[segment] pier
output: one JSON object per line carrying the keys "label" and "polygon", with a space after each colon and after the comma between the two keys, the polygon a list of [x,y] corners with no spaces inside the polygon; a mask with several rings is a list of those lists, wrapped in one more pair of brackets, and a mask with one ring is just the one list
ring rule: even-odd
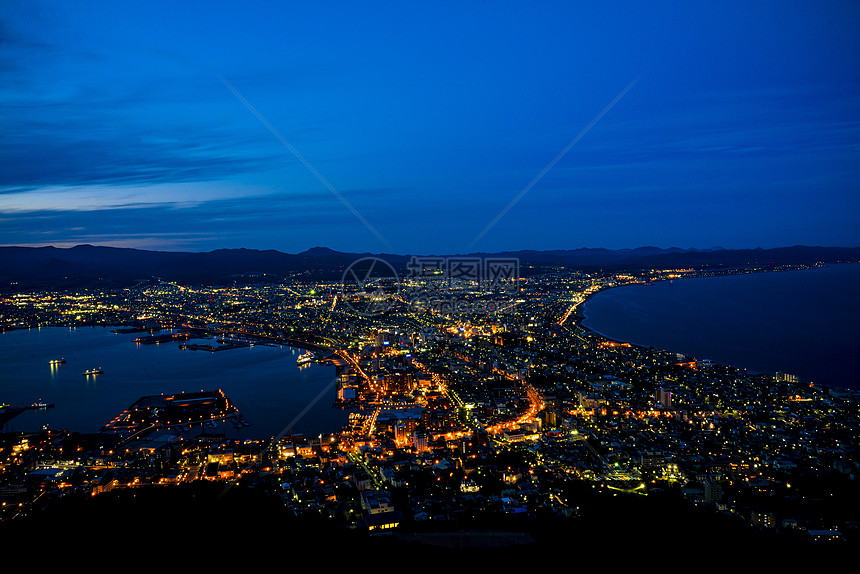
{"label": "pier", "polygon": [[140,333],[145,332],[154,333],[161,330],[161,327],[154,327],[150,328],[144,327],[131,327],[127,328],[120,328],[112,330],[113,333],[118,334],[129,334]]}
{"label": "pier", "polygon": [[41,409],[52,408],[55,406],[53,403],[47,404],[40,401],[26,406],[7,406],[0,413],[0,429],[7,424],[7,423],[26,410],[37,410]]}
{"label": "pier", "polygon": [[188,340],[191,336],[190,331],[170,334],[144,336],[134,339],[134,343],[145,344],[157,344],[180,340]]}
{"label": "pier", "polygon": [[216,391],[208,391],[163,395],[143,396],[102,428],[101,431],[131,432],[135,437],[148,431],[166,428],[182,427],[212,421],[225,420],[241,416],[238,410],[220,389]]}

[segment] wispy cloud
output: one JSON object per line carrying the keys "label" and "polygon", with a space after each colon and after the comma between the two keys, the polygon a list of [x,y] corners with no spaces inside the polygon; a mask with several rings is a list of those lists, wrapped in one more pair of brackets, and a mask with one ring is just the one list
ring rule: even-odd
{"label": "wispy cloud", "polygon": [[126,185],[51,186],[35,188],[0,188],[0,213],[69,212],[148,208],[162,206],[181,208],[195,207],[207,202],[236,198],[244,198],[264,195],[269,191],[259,188],[222,182],[197,182],[193,183],[171,183],[147,185]]}

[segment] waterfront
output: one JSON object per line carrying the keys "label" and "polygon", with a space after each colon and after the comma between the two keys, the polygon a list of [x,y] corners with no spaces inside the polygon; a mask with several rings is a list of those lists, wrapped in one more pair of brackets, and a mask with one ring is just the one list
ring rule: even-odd
{"label": "waterfront", "polygon": [[652,346],[757,372],[786,372],[798,375],[805,381],[860,390],[860,378],[857,374],[855,357],[860,356],[860,303],[855,295],[860,291],[860,265],[835,265],[808,270],[673,280],[645,286],[625,286],[598,293],[585,304],[583,325],[606,336],[640,345]]}
{"label": "waterfront", "polygon": [[[2,313],[7,325],[72,325],[11,331],[0,337],[0,399],[21,406],[40,400],[57,407],[22,413],[7,424],[17,431],[49,424],[48,432],[5,435],[2,481],[4,505],[0,519],[14,521],[40,517],[69,500],[132,500],[156,488],[172,498],[211,481],[263,496],[289,516],[328,520],[351,531],[404,528],[430,518],[458,530],[516,515],[537,521],[558,520],[561,528],[605,513],[607,496],[654,497],[647,519],[633,518],[639,529],[660,528],[649,518],[673,501],[732,514],[752,528],[784,528],[786,540],[803,541],[801,531],[833,530],[832,540],[855,536],[857,402],[849,394],[721,367],[706,369],[679,367],[676,353],[611,343],[573,322],[562,322],[589,293],[611,284],[637,281],[638,275],[551,274],[529,280],[502,326],[496,317],[452,316],[418,323],[411,310],[394,308],[383,317],[333,312],[334,302],[314,295],[327,292],[327,284],[260,285],[241,288],[189,287],[165,283],[120,292],[34,293],[9,296]],[[185,332],[135,333],[76,326],[85,322],[106,325],[132,324],[143,315],[151,324],[210,325],[260,341],[326,341],[341,362],[339,395],[357,403],[358,412],[334,410],[333,366],[296,367],[299,349],[197,338],[186,340]],[[142,427],[153,421],[173,427],[146,440],[59,432],[59,428],[91,433],[118,415],[117,427]],[[715,280],[702,278],[702,284],[719,287],[709,307],[729,316],[727,302],[762,307]],[[229,422],[223,437],[207,423],[189,422],[236,415],[233,404],[253,425],[236,429]],[[309,412],[293,429],[296,435],[272,443],[258,441],[279,433],[307,407]],[[784,281],[792,275],[773,273],[726,279]],[[812,301],[813,285],[788,300],[803,306]],[[647,294],[688,284],[683,281],[638,288]],[[823,269],[831,284],[855,292],[852,281],[837,281]],[[597,515],[586,509],[583,492],[595,496]],[[828,503],[811,506],[796,502],[826,496]],[[697,327],[714,330],[714,319],[706,317]],[[654,270],[650,276],[673,277],[674,271]],[[778,300],[778,285],[770,285],[767,297]],[[199,393],[223,388],[230,401],[217,394]],[[846,305],[831,295],[824,301]]]}
{"label": "waterfront", "polygon": [[[335,369],[329,364],[311,364],[299,370],[295,359],[304,351],[298,348],[258,345],[215,353],[200,351],[180,350],[178,343],[140,345],[133,342],[140,334],[114,334],[109,328],[97,327],[60,328],[59,327],[0,332],[0,402],[18,406],[28,405],[38,400],[56,405],[51,409],[24,411],[7,424],[7,429],[33,431],[46,424],[51,428],[93,433],[142,396],[222,389],[252,425],[238,431],[228,424],[220,424],[216,432],[225,432],[238,438],[267,438],[279,433],[333,380]],[[315,434],[335,431],[346,422],[348,413],[331,407],[336,392],[333,386],[296,425],[293,432]],[[101,368],[105,374],[84,377],[84,371]],[[50,360],[65,358],[66,364],[51,365]],[[214,343],[211,339],[199,343]]]}

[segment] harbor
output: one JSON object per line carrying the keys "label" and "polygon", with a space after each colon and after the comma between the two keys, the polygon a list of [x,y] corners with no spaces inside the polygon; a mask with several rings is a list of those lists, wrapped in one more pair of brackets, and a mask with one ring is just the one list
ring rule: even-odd
{"label": "harbor", "polygon": [[[235,336],[198,330],[191,340],[177,341],[173,344],[139,344],[133,341],[142,333],[116,333],[117,326],[90,328],[48,328],[12,331],[1,334],[0,357],[5,369],[0,376],[0,402],[12,405],[30,405],[38,397],[57,408],[21,411],[14,417],[7,413],[7,431],[35,432],[44,427],[95,432],[140,397],[220,388],[238,407],[248,424],[243,425],[239,418],[216,422],[223,431],[237,438],[274,436],[298,415],[334,377],[334,366],[312,362],[298,369],[296,361],[307,350],[269,340],[250,341],[246,335]],[[296,430],[312,434],[339,428],[347,421],[342,411],[330,407],[331,399],[318,403],[296,426]],[[190,352],[180,349],[180,344],[200,344],[231,352]],[[101,375],[81,376],[86,370],[103,370]],[[66,359],[64,364],[50,364],[60,358]]]}

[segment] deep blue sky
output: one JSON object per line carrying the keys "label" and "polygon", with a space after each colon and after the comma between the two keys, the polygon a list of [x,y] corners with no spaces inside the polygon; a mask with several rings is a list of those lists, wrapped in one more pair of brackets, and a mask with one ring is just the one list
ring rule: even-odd
{"label": "deep blue sky", "polygon": [[[271,2],[53,2],[5,0],[0,17],[0,245],[93,244],[190,251],[243,247],[298,252],[319,244],[345,251],[428,253],[593,247],[770,247],[799,244],[859,246],[860,235],[860,3],[853,1],[590,2],[525,3],[483,2]],[[477,242],[472,241],[636,78],[636,84]],[[229,83],[384,239],[377,237],[224,83]]]}

